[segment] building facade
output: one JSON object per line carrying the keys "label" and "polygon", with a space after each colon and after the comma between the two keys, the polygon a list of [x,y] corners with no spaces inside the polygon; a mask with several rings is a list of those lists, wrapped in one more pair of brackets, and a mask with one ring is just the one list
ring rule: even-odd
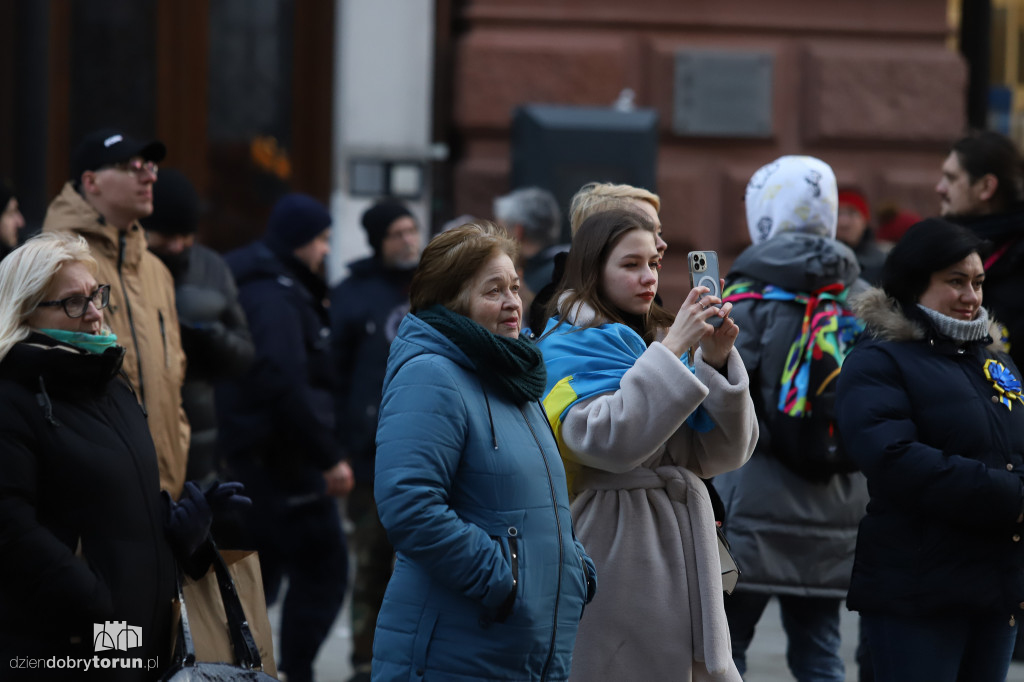
{"label": "building facade", "polygon": [[[656,189],[663,199],[662,220],[669,245],[664,283],[679,302],[687,289],[685,255],[690,249],[716,249],[727,264],[749,243],[742,198],[747,179],[760,166],[783,154],[813,154],[832,164],[840,183],[861,186],[876,206],[891,202],[929,216],[939,208],[933,189],[950,143],[965,130],[966,68],[960,56],[949,47],[948,3],[940,0],[835,0],[823,3],[800,0],[720,0],[713,2],[586,0],[468,0],[461,4],[453,77],[453,121],[462,152],[454,161],[452,188],[456,212],[487,215],[491,196],[509,190],[509,113],[522,102],[536,102],[599,106],[612,104],[625,87],[634,90],[636,106],[656,109],[660,125]],[[758,110],[763,120],[753,134],[738,121],[739,135],[681,130],[677,119],[687,105],[727,116],[729,106]],[[751,72],[761,69],[761,80],[729,70],[730,60]],[[686,64],[707,55],[713,59],[686,74]],[[687,86],[705,101],[686,104]]]}
{"label": "building facade", "polygon": [[832,164],[841,183],[861,186],[876,207],[891,202],[927,215],[938,209],[933,189],[950,142],[966,129],[967,64],[956,50],[948,0],[700,0],[190,0],[14,0],[0,4],[0,120],[9,142],[0,147],[0,175],[15,183],[31,227],[66,178],[70,150],[77,138],[99,125],[114,124],[167,142],[167,163],[192,177],[208,206],[199,239],[224,251],[260,234],[273,197],[284,188],[308,192],[329,203],[337,220],[331,279],[344,275],[344,264],[367,252],[357,216],[383,190],[403,195],[428,231],[461,214],[490,218],[493,197],[511,190],[511,125],[515,108],[528,103],[609,107],[628,89],[636,107],[657,112],[656,190],[661,196],[668,251],[664,288],[668,304],[678,303],[686,289],[685,253],[691,249],[716,249],[726,267],[748,242],[741,196],[753,170],[781,154],[813,154]]}

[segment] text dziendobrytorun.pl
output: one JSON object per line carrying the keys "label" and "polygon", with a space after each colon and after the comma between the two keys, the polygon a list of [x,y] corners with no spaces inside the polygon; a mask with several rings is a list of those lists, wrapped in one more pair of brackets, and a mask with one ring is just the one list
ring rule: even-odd
{"label": "text dziendobrytorun.pl", "polygon": [[47,658],[16,657],[9,660],[9,666],[13,669],[42,669],[81,670],[85,672],[98,669],[137,669],[154,670],[159,668],[159,658],[144,659],[140,657],[129,657],[125,658],[93,656],[88,658],[51,656]]}

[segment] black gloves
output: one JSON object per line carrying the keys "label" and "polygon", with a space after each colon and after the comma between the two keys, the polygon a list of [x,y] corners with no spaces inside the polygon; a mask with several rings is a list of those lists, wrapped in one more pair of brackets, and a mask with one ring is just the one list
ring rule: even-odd
{"label": "black gloves", "polygon": [[205,492],[204,497],[215,514],[225,511],[237,510],[252,505],[252,500],[248,497],[241,494],[244,490],[244,484],[236,481],[226,482],[215,481]]}
{"label": "black gloves", "polygon": [[215,482],[204,494],[194,482],[187,481],[178,503],[169,500],[169,511],[166,529],[171,542],[180,557],[189,558],[208,537],[214,513],[252,505],[251,499],[241,494],[245,486],[239,482]]}

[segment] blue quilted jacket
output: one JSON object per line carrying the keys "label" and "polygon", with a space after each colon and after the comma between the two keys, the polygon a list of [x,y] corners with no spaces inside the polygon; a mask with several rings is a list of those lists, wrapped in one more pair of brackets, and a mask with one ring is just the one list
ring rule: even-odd
{"label": "blue quilted jacket", "polygon": [[397,553],[397,561],[378,619],[373,650],[373,680],[567,680],[579,620],[596,587],[594,566],[573,533],[564,470],[543,411],[536,402],[520,406],[483,386],[469,358],[443,335],[413,315],[407,315],[391,348],[377,434],[375,495],[382,522]]}

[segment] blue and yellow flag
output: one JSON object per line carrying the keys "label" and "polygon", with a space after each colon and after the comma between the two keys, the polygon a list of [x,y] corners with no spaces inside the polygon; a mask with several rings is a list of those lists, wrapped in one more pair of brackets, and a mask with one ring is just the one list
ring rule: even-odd
{"label": "blue and yellow flag", "polygon": [[[566,448],[561,431],[563,419],[573,405],[582,400],[618,390],[622,377],[648,348],[640,336],[626,325],[613,323],[585,329],[564,323],[554,332],[549,334],[557,323],[557,318],[551,318],[538,342],[547,370],[547,382],[542,402],[565,465],[570,495],[573,496],[573,480],[580,465],[566,458]],[[687,418],[687,424],[696,431],[706,432],[715,426],[703,407],[699,408]],[[686,354],[681,360],[689,366]]]}

